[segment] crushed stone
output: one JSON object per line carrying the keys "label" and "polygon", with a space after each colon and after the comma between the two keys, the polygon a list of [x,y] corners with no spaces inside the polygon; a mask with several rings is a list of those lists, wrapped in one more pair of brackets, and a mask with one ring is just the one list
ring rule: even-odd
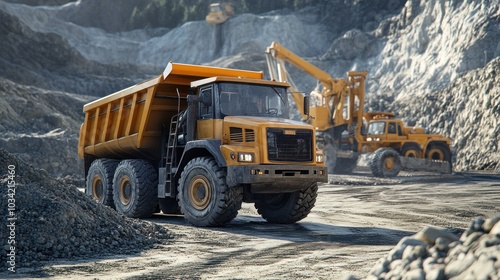
{"label": "crushed stone", "polygon": [[[76,259],[109,255],[137,253],[142,250],[152,248],[156,245],[168,242],[174,236],[169,230],[161,226],[142,220],[130,219],[110,208],[95,202],[79,190],[72,184],[67,184],[50,176],[46,171],[36,168],[10,154],[4,150],[0,149],[1,176],[0,181],[0,209],[2,224],[0,234],[3,250],[1,256],[1,263],[6,263],[10,247],[7,240],[12,231],[5,225],[11,222],[8,218],[15,218],[15,243],[10,245],[15,245],[17,269],[22,268],[37,267],[42,261],[53,261],[59,259]],[[9,166],[15,166],[15,177],[11,178],[15,183],[15,197],[8,196],[10,183],[8,176]],[[15,198],[15,207],[11,209],[13,216],[9,210],[8,198]],[[0,270],[6,270],[8,266],[2,265]]]}

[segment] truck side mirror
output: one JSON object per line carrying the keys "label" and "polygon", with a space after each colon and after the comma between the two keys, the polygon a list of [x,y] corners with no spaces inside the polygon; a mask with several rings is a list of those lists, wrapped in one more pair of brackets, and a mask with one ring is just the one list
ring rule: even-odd
{"label": "truck side mirror", "polygon": [[309,115],[309,109],[310,101],[310,97],[308,96],[304,96],[304,100],[303,102],[304,106],[303,111],[305,115]]}

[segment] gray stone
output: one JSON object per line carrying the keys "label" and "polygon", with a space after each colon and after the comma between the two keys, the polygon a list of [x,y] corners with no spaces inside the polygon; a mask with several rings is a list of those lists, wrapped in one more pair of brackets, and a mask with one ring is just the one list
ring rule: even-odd
{"label": "gray stone", "polygon": [[477,241],[480,237],[484,235],[484,233],[482,232],[473,232],[468,236],[464,242],[464,246],[469,246],[473,243]]}
{"label": "gray stone", "polygon": [[433,268],[428,271],[426,271],[425,280],[445,280],[446,278],[443,268]]}
{"label": "gray stone", "polygon": [[416,259],[425,257],[427,253],[426,248],[423,246],[407,246],[403,253],[402,259],[404,260],[408,260],[411,262]]}
{"label": "gray stone", "polygon": [[492,235],[495,235],[500,237],[500,222],[497,222],[492,228],[489,233]]}
{"label": "gray stone", "polygon": [[499,220],[500,222],[500,216],[496,216],[498,217],[495,217],[487,219],[486,220],[483,225],[483,229],[485,232],[490,233],[491,229],[496,225]]}
{"label": "gray stone", "polygon": [[433,244],[435,243],[437,238],[442,237],[440,238],[448,239],[450,242],[458,240],[457,236],[454,235],[443,228],[431,227],[433,226],[428,226],[421,231],[416,234],[415,237],[416,238],[424,242],[431,243],[429,244]]}
{"label": "gray stone", "polygon": [[413,269],[404,274],[404,275],[402,279],[405,280],[425,280],[425,274],[423,270],[421,269]]}
{"label": "gray stone", "polygon": [[445,274],[450,278],[459,275],[470,267],[476,260],[475,256],[471,253],[467,253],[469,254],[462,254],[456,259],[452,261],[446,266],[445,270]]}
{"label": "gray stone", "polygon": [[443,251],[447,250],[450,243],[450,239],[441,237],[438,237],[435,242],[435,246],[438,250]]}

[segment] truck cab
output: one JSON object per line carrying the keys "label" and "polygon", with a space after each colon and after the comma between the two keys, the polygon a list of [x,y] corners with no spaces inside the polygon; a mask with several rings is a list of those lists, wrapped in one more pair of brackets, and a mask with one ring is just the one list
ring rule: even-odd
{"label": "truck cab", "polygon": [[317,149],[314,129],[311,125],[289,119],[289,110],[287,96],[288,83],[264,80],[262,72],[195,65],[169,63],[161,75],[84,105],[85,120],[81,127],[78,150],[80,158],[84,159],[87,194],[99,202],[112,207],[129,217],[149,217],[159,209],[166,214],[182,214],[191,223],[198,226],[222,226],[234,219],[243,202],[253,203],[263,218],[272,223],[293,223],[305,218],[314,206],[317,195],[317,182],[326,182],[328,178],[322,151]]}

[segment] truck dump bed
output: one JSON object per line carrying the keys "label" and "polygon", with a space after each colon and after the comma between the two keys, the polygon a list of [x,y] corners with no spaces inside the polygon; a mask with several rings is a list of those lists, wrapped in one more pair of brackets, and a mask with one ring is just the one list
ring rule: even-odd
{"label": "truck dump bed", "polygon": [[172,117],[187,107],[187,97],[191,82],[205,78],[217,76],[236,77],[259,79],[263,79],[263,73],[260,72],[184,64],[169,63],[162,75],[107,96],[87,104],[83,108],[85,119],[80,129],[80,135],[78,149],[78,154],[82,159],[86,153],[98,157],[122,159],[127,158],[143,158],[159,160],[160,156],[162,125],[168,129]]}

